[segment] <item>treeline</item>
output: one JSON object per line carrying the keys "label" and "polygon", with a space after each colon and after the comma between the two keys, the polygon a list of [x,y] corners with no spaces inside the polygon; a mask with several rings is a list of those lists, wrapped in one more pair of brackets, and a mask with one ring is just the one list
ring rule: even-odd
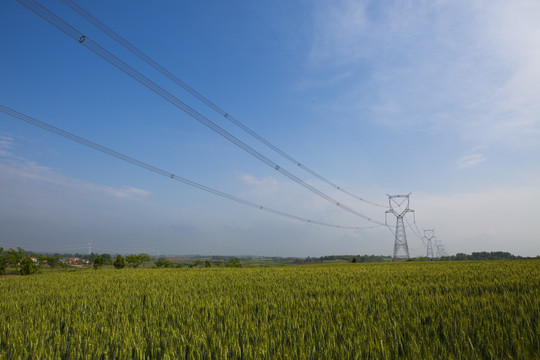
{"label": "treeline", "polygon": [[474,260],[494,260],[515,259],[519,259],[523,257],[513,255],[508,252],[497,251],[493,252],[488,252],[484,251],[482,252],[474,252],[470,255],[463,253],[458,253],[455,255],[449,256],[445,256],[440,258],[441,261],[453,261]]}
{"label": "treeline", "polygon": [[0,275],[6,275],[8,266],[15,270],[15,274],[28,275],[36,273],[40,267],[47,266],[51,268],[55,268],[61,266],[59,258],[55,256],[41,255],[30,255],[23,249],[18,246],[16,250],[11,248],[6,250],[2,247],[0,247]]}
{"label": "treeline", "polygon": [[357,263],[378,262],[385,262],[393,260],[391,256],[375,255],[332,255],[330,256],[321,256],[320,259],[322,261],[344,261]]}
{"label": "treeline", "polygon": [[[201,259],[196,259],[192,262],[188,264],[184,264],[189,268],[204,267],[204,268],[219,267],[234,267],[238,268],[243,266],[242,265],[239,259],[235,257],[229,258],[228,256],[227,260],[214,260],[216,259],[202,261]],[[154,268],[181,268],[183,264],[179,263],[175,263],[165,258],[161,258],[154,262]]]}

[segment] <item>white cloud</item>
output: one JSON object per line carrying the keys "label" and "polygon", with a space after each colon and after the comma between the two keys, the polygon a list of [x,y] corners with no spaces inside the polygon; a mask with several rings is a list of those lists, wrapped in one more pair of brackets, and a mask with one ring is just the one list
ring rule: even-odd
{"label": "white cloud", "polygon": [[270,195],[276,192],[278,188],[278,183],[276,179],[272,177],[267,177],[259,179],[252,175],[244,173],[240,173],[238,176],[240,180],[244,183],[249,185],[255,189],[259,195]]}
{"label": "white cloud", "polygon": [[58,187],[73,189],[89,193],[99,193],[118,198],[132,198],[151,195],[149,191],[128,186],[118,187],[113,187],[92,183],[86,182],[60,174],[51,168],[39,165],[37,163],[25,160],[8,153],[3,155],[5,160],[0,163],[0,169],[3,173],[20,179],[52,184]]}
{"label": "white cloud", "polygon": [[314,16],[314,28],[313,47],[310,55],[312,60],[316,62],[326,62],[330,61],[334,63],[346,64],[357,59],[362,56],[364,47],[359,46],[361,43],[361,39],[369,28],[370,22],[366,13],[366,1],[358,2],[346,0],[347,1],[325,3],[323,7],[316,9]]}
{"label": "white cloud", "polygon": [[[367,107],[372,120],[391,128],[415,126],[424,130],[434,129],[440,133],[457,134],[462,140],[484,143],[498,143],[513,147],[538,147],[540,136],[540,23],[540,2],[534,0],[500,1],[377,2],[344,0],[340,1],[319,2],[313,14],[313,41],[309,59],[312,66],[320,72],[322,78],[338,78],[331,72],[351,74],[349,78],[343,78],[343,88],[332,100],[336,107],[349,110],[349,114],[359,113],[364,120]],[[333,83],[324,83],[330,88],[337,88]]]}
{"label": "white cloud", "polygon": [[13,145],[13,138],[5,135],[0,135],[0,149],[11,149]]}
{"label": "white cloud", "polygon": [[456,164],[458,168],[468,168],[476,166],[485,160],[484,154],[476,153],[474,154],[466,155],[456,160]]}

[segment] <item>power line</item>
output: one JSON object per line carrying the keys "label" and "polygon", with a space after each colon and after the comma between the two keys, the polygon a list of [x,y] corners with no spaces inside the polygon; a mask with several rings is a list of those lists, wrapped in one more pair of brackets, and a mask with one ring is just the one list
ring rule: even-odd
{"label": "power line", "polygon": [[[192,95],[222,116],[247,133],[271,149],[313,176],[340,191],[356,199],[374,206],[386,208],[386,206],[364,199],[330,181],[310,168],[306,166],[261,136],[241,122],[232,115],[224,110],[200,93],[191,87],[186,83],[128,41],[72,0],[61,0],[63,3],[125,48],[173,82],[187,91]],[[252,7],[253,12],[257,15],[262,23],[266,26],[264,22]]]}
{"label": "power line", "polygon": [[34,0],[17,0],[23,5],[79,43],[122,71],[193,118],[198,121],[269,166],[320,197],[348,212],[378,225],[386,225],[369,217],[334,199],[296,176],[245,143],[209,119],[204,116],[188,105],[124,62],[63,20]]}
{"label": "power line", "polygon": [[[33,245],[27,246],[25,250],[31,251],[46,252],[61,252],[59,251],[68,252],[78,252],[83,253],[84,251],[89,249],[89,243],[85,244],[80,244],[80,246],[75,246],[79,244],[73,244],[66,246],[59,245],[57,246],[39,246]],[[112,252],[124,253],[135,252],[159,252],[158,248],[133,248],[125,249],[104,247],[91,242],[91,249],[93,250],[97,249],[101,252],[105,251]],[[20,244],[16,245],[11,245],[1,244],[0,243],[1,247],[10,248],[15,248],[20,247]],[[95,251],[89,251],[88,254],[90,254]]]}
{"label": "power line", "polygon": [[[68,246],[70,247],[62,246],[35,246],[31,245],[33,246],[29,246],[29,249],[43,251],[47,250],[52,251],[56,251],[63,250],[61,251],[70,250],[82,250],[87,249],[87,245],[75,246]],[[16,245],[9,245],[3,244],[2,247],[6,246],[12,248],[20,247],[20,244]]]}
{"label": "power line", "polygon": [[0,111],[12,117],[16,118],[25,122],[61,136],[119,159],[124,161],[169,178],[213,194],[242,204],[251,207],[295,220],[328,227],[357,230],[372,228],[379,226],[359,227],[337,225],[305,218],[277,210],[219,191],[153,166],[128,156],[120,153],[68,132],[7,107],[0,105]]}
{"label": "power line", "polygon": [[[418,238],[422,240],[422,236],[420,234],[414,218],[415,218],[414,212],[413,214],[413,224],[411,224],[411,223],[407,218],[406,221],[408,226],[411,230],[414,235]],[[413,225],[414,224],[415,227],[413,227]],[[425,248],[425,243],[424,246]]]}

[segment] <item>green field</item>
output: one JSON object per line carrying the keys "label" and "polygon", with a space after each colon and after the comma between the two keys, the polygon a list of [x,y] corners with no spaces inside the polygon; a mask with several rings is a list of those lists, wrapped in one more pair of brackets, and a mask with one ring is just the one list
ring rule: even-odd
{"label": "green field", "polygon": [[53,272],[32,276],[0,279],[0,359],[258,359],[273,358],[296,359],[438,359],[465,358],[540,359],[540,260],[514,260],[510,261],[343,264],[257,268],[228,268],[88,270],[73,272]]}

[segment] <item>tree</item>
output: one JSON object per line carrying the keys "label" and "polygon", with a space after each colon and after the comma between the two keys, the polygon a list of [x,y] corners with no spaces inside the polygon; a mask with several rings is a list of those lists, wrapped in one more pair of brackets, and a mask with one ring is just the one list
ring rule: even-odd
{"label": "tree", "polygon": [[6,267],[6,258],[3,253],[4,253],[3,247],[0,247],[0,276],[3,275],[5,275],[6,271],[5,269]]}
{"label": "tree", "polygon": [[113,263],[113,260],[111,255],[106,253],[102,254],[101,256],[103,260],[104,264],[109,264],[109,265]]}
{"label": "tree", "polygon": [[141,253],[137,255],[133,254],[126,256],[126,260],[129,265],[134,267],[135,268],[151,260],[150,256],[144,253]]}
{"label": "tree", "polygon": [[25,256],[21,262],[21,267],[20,271],[21,275],[29,275],[33,274],[37,272],[37,267],[33,260],[29,256]]}
{"label": "tree", "polygon": [[236,257],[232,257],[226,265],[226,267],[234,267],[238,268],[242,267],[242,266],[239,259]]}
{"label": "tree", "polygon": [[357,259],[358,258],[354,257],[353,256],[352,263],[357,263]]}
{"label": "tree", "polygon": [[45,258],[47,263],[51,269],[54,268],[58,267],[60,263],[59,258],[56,256],[46,256]]}
{"label": "tree", "polygon": [[55,256],[50,255],[40,255],[38,254],[34,256],[37,258],[38,264],[38,268],[41,268],[44,264],[48,265],[51,269],[55,268],[60,265],[59,260],[59,258]]}
{"label": "tree", "polygon": [[154,263],[154,267],[159,268],[163,267],[166,268],[173,268],[174,266],[174,265],[171,261],[167,260],[164,258],[160,258]]}
{"label": "tree", "polygon": [[137,256],[139,256],[140,265],[144,265],[144,263],[149,262],[151,261],[151,257],[147,254],[143,253],[141,253]]}
{"label": "tree", "polygon": [[212,266],[210,261],[208,260],[205,261],[205,266],[206,268],[210,268]]}
{"label": "tree", "polygon": [[125,259],[128,265],[131,266],[135,268],[139,265],[139,260],[138,255],[132,254],[128,254]]}
{"label": "tree", "polygon": [[456,256],[456,260],[460,261],[467,260],[467,255],[463,253],[457,253]]}
{"label": "tree", "polygon": [[123,257],[119,254],[116,259],[113,263],[114,267],[117,269],[121,269],[125,267],[125,261]]}
{"label": "tree", "polygon": [[102,257],[98,255],[95,259],[93,265],[94,269],[98,269],[102,266],[104,262]]}
{"label": "tree", "polygon": [[199,267],[202,263],[200,259],[198,259],[194,261],[192,265],[192,267]]}
{"label": "tree", "polygon": [[6,255],[6,262],[12,265],[18,272],[20,264],[23,259],[25,255],[25,252],[23,248],[17,247],[17,251],[11,248],[3,253]]}

